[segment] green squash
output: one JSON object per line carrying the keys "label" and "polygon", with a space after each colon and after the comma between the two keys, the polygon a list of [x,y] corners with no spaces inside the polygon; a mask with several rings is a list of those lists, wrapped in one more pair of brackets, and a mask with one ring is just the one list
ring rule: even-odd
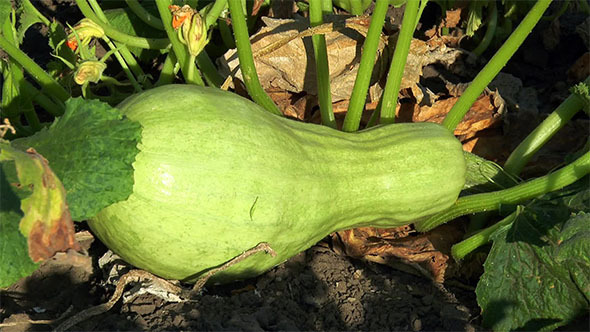
{"label": "green squash", "polygon": [[102,242],[129,263],[165,278],[194,281],[203,273],[226,262],[262,242],[267,242],[277,253],[276,257],[258,253],[214,276],[212,280],[224,282],[258,275],[313,245],[331,232],[357,227],[392,227],[404,225],[446,209],[455,202],[464,184],[466,168],[461,145],[451,133],[440,125],[429,123],[396,124],[377,127],[356,133],[345,133],[323,126],[299,122],[276,116],[238,95],[216,89],[185,85],[167,85],[132,96],[118,106],[122,113],[143,125],[142,138],[134,166],[134,189],[129,198],[105,208],[88,224]]}

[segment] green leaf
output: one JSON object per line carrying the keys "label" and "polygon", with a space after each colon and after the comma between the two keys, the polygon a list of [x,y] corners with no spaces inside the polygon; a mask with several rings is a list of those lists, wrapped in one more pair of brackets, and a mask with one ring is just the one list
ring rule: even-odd
{"label": "green leaf", "polygon": [[[125,33],[137,36],[155,38],[163,38],[167,36],[165,32],[151,27],[138,18],[129,8],[118,8],[120,9],[105,10],[104,13],[110,25]],[[158,56],[159,52],[154,50],[149,50],[133,47],[128,47],[130,51],[142,61],[145,62],[153,60],[154,57]]]}
{"label": "green leaf", "polygon": [[562,230],[556,255],[556,261],[563,266],[567,267],[573,280],[589,302],[590,302],[590,274],[587,272],[590,271],[590,214],[584,212],[580,212],[569,219],[565,224]]}
{"label": "green leaf", "polygon": [[13,118],[22,113],[28,111],[33,111],[32,98],[24,94],[21,90],[21,88],[24,83],[24,78],[23,69],[16,63],[9,59],[7,63],[1,60],[0,60],[2,68],[3,83],[2,88],[2,99],[1,103],[2,107],[2,116],[9,118]]}
{"label": "green leaf", "polygon": [[472,37],[477,30],[481,27],[483,14],[482,13],[483,7],[487,6],[487,1],[472,1],[469,6],[468,19],[466,33],[467,36]]}
{"label": "green leaf", "polygon": [[11,13],[12,9],[12,6],[10,1],[0,1],[0,26],[2,26],[5,21],[10,18]]}
{"label": "green leaf", "polygon": [[[561,192],[561,196],[555,194],[538,199],[524,209],[516,218],[511,227],[504,227],[492,236],[493,244],[484,266],[485,271],[478,284],[476,291],[478,303],[482,309],[484,326],[495,331],[521,330],[551,330],[568,323],[584,312],[588,311],[588,255],[588,233],[588,218],[585,213],[571,217],[581,205],[576,203],[568,206],[567,203],[583,201],[590,189],[586,189],[573,193],[570,188]],[[564,264],[566,257],[568,263]]]}
{"label": "green leaf", "polygon": [[102,209],[116,202],[124,200],[131,194],[133,187],[133,169],[132,164],[138,151],[137,146],[141,136],[141,128],[139,124],[122,116],[119,111],[100,101],[76,98],[67,100],[65,114],[56,120],[49,128],[41,131],[30,137],[18,139],[12,142],[13,146],[23,149],[33,147],[47,159],[51,167],[61,180],[67,192],[67,199],[72,217],[75,221],[85,220],[94,216]]}
{"label": "green leaf", "polygon": [[17,13],[19,17],[19,25],[17,31],[17,41],[19,45],[22,43],[25,34],[28,29],[34,24],[39,23],[48,24],[49,22],[35,7],[29,0],[17,0]]}
{"label": "green leaf", "polygon": [[63,58],[73,64],[76,62],[76,56],[72,50],[68,47],[65,42],[67,39],[67,34],[63,26],[56,21],[50,22],[48,35],[49,37],[49,45],[53,50],[56,55]]}
{"label": "green leaf", "polygon": [[519,183],[517,180],[507,173],[497,164],[468,152],[464,152],[464,156],[467,168],[466,179],[462,194],[473,194],[509,188]]}
{"label": "green leaf", "polygon": [[19,223],[23,215],[20,209],[20,200],[13,190],[6,178],[5,167],[10,167],[14,170],[14,163],[3,162],[0,168],[0,288],[9,286],[22,278],[31,274],[38,268],[38,264],[34,263],[29,256],[27,243],[26,239],[19,230]]}

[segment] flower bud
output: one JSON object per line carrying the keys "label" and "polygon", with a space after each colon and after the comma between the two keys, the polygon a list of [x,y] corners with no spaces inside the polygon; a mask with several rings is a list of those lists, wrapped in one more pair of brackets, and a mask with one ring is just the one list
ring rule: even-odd
{"label": "flower bud", "polygon": [[103,28],[89,19],[85,18],[79,21],[77,25],[73,27],[73,31],[69,35],[66,43],[68,47],[74,51],[78,48],[78,41],[81,41],[83,45],[88,45],[92,38],[102,38],[105,34]]}
{"label": "flower bud", "polygon": [[97,61],[85,61],[80,64],[77,69],[74,75],[74,80],[77,84],[82,85],[89,82],[96,83],[101,79],[103,71],[108,67],[103,62]]}
{"label": "flower bud", "polygon": [[198,55],[208,43],[209,39],[206,26],[204,21],[198,12],[199,11],[194,10],[187,5],[180,7],[172,5],[168,7],[171,10],[173,18],[172,23],[173,28],[178,29],[178,36],[181,42],[187,46],[190,54],[194,56]]}

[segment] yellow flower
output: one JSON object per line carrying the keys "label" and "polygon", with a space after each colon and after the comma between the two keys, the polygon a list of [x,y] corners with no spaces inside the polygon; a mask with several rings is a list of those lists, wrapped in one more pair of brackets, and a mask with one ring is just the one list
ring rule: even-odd
{"label": "yellow flower", "polygon": [[79,45],[78,46],[78,41],[81,41],[83,45],[89,45],[91,38],[102,38],[105,34],[103,28],[91,20],[86,18],[84,18],[75,26],[68,36],[66,44],[71,49],[75,51]]}
{"label": "yellow flower", "polygon": [[77,69],[74,75],[74,80],[77,84],[82,85],[89,82],[96,83],[101,79],[103,71],[108,67],[103,63],[99,61],[85,61],[80,64]]}

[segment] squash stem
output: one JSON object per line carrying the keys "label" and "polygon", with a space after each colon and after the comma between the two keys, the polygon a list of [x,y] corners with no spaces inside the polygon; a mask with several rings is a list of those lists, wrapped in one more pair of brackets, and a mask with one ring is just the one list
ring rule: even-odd
{"label": "squash stem", "polygon": [[162,21],[158,18],[154,16],[150,13],[136,0],[124,0],[128,6],[133,12],[136,15],[145,23],[150,26],[156,29],[161,30],[165,30]]}
{"label": "squash stem", "polygon": [[350,6],[351,14],[356,16],[361,15],[363,14],[362,1],[360,0],[353,0],[349,2]]}
{"label": "squash stem", "polygon": [[518,206],[516,211],[512,213],[508,216],[500,221],[484,229],[464,240],[456,244],[451,247],[451,252],[453,257],[456,261],[460,261],[466,256],[473,251],[489,242],[490,238],[497,230],[507,226],[511,225],[512,223],[520,213],[522,211],[522,207]]}
{"label": "squash stem", "polygon": [[229,9],[231,15],[235,41],[241,69],[244,82],[249,93],[254,101],[270,112],[279,115],[283,115],[271,98],[265,92],[260,83],[256,70],[249,38],[246,20],[243,10],[241,0],[228,0]]}
{"label": "squash stem", "polygon": [[[179,63],[184,77],[187,83],[192,83],[197,85],[204,86],[204,82],[197,71],[189,69],[191,65],[188,55],[188,51],[184,44],[181,43],[176,32],[172,26],[172,16],[168,7],[172,2],[169,0],[156,0],[156,5],[166,32]],[[190,72],[193,76],[188,75]]]}
{"label": "squash stem", "polygon": [[485,88],[500,71],[521,45],[537,23],[551,2],[551,0],[538,0],[519,25],[486,65],[478,74],[461,96],[444,119],[443,125],[451,131],[453,131],[462,119],[469,109]]}
{"label": "squash stem", "polygon": [[213,86],[219,88],[223,84],[224,80],[218,72],[216,66],[208,55],[204,49],[196,57],[196,62],[199,69],[201,70],[206,81],[209,86]]}
{"label": "squash stem", "polygon": [[333,7],[332,0],[321,0],[322,6],[322,11],[324,15],[329,15],[333,13]]}
{"label": "squash stem", "polygon": [[391,62],[386,85],[383,93],[380,112],[381,116],[380,120],[381,124],[389,124],[394,123],[397,103],[399,91],[413,35],[418,17],[418,13],[420,1],[406,1],[401,30],[398,37],[393,57]]}
{"label": "squash stem", "polygon": [[[141,92],[142,89],[134,75],[138,77],[145,77],[145,74],[131,53],[125,45],[119,42],[113,43],[106,35],[102,38],[107,44],[114,54],[135,90],[137,92]],[[88,0],[91,6],[97,16],[104,24],[108,24],[108,20],[101,8],[98,4],[96,0]]]}
{"label": "squash stem", "polygon": [[[314,51],[314,56],[316,64],[317,76],[318,96],[321,116],[323,124],[332,128],[337,128],[335,117],[333,112],[331,96],[329,67],[326,43],[325,34],[315,34],[312,36],[312,40]],[[318,26],[323,24],[322,0],[311,0],[309,3],[309,8],[310,22],[312,27]]]}
{"label": "squash stem", "polygon": [[29,57],[17,47],[15,46],[0,34],[0,48],[5,52],[20,65],[41,85],[42,89],[48,93],[49,95],[54,97],[62,103],[66,101],[70,96],[68,92],[54,79]]}
{"label": "squash stem", "polygon": [[486,32],[480,43],[478,45],[473,51],[474,55],[480,56],[489,46],[494,37],[497,25],[497,7],[495,1],[491,1],[488,10],[490,11],[487,23],[487,27]]}
{"label": "squash stem", "polygon": [[213,26],[221,14],[227,7],[227,0],[216,0],[212,7],[210,8],[205,17],[206,30],[209,30],[211,26]]}
{"label": "squash stem", "polygon": [[[382,29],[389,4],[389,0],[376,0],[375,8],[371,18],[369,29],[364,44],[358,72],[350,99],[349,105],[342,129],[347,132],[353,132],[358,130],[365,105],[368,90],[372,74]],[[352,1],[351,5],[358,3],[361,1]]]}
{"label": "squash stem", "polygon": [[174,51],[170,50],[167,55],[162,67],[158,81],[153,86],[156,87],[172,83],[174,81],[175,73],[175,69],[177,60]]}
{"label": "squash stem", "polygon": [[34,102],[35,102],[44,109],[52,115],[57,117],[63,115],[65,109],[64,105],[59,105],[54,102],[46,95],[40,91],[29,82],[24,79],[21,86],[23,88],[25,95],[30,96]]}
{"label": "squash stem", "polygon": [[148,38],[133,36],[122,32],[99,19],[89,6],[86,0],[75,0],[77,5],[84,16],[90,19],[102,27],[106,35],[115,40],[124,43],[125,45],[147,49],[164,49],[169,46],[170,42],[167,38]]}
{"label": "squash stem", "polygon": [[590,173],[590,152],[586,152],[580,158],[559,170],[544,176],[526,182],[508,189],[492,192],[461,197],[455,203],[452,207],[423,221],[416,224],[417,230],[423,232],[427,231],[458,217],[472,213],[498,210],[501,205],[518,203],[552,191],[560,189],[576,181],[586,175]]}
{"label": "squash stem", "polygon": [[[577,95],[572,93],[569,97],[558,106],[555,110],[524,139],[510,155],[504,165],[504,170],[514,175],[519,175],[524,167],[535,153],[561,129],[579,110],[583,109],[585,103],[583,99]],[[590,75],[583,83],[590,84]]]}

